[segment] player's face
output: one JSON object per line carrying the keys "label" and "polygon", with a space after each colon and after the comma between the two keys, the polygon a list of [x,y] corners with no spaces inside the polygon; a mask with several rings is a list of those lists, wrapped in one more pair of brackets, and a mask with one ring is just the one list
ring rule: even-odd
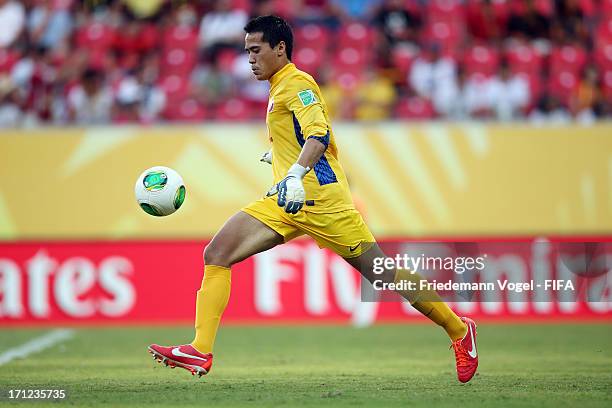
{"label": "player's face", "polygon": [[284,42],[282,42],[272,49],[269,43],[262,41],[263,33],[257,32],[255,33],[247,33],[245,39],[245,48],[249,57],[249,63],[254,74],[258,80],[267,80],[282,67],[282,58],[284,54]]}

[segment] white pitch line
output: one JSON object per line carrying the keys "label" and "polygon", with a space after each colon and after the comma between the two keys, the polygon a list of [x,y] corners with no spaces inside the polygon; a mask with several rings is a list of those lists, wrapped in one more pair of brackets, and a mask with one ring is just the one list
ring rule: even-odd
{"label": "white pitch line", "polygon": [[57,329],[29,341],[19,346],[10,349],[1,354],[0,355],[0,366],[1,366],[19,358],[24,358],[32,354],[37,353],[56,344],[70,339],[74,333],[72,330],[64,329]]}

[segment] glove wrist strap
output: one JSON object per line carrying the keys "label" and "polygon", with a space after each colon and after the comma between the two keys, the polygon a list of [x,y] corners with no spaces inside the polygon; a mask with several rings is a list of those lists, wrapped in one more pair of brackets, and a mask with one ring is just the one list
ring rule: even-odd
{"label": "glove wrist strap", "polygon": [[287,173],[287,175],[298,177],[299,179],[303,179],[306,174],[311,170],[309,167],[304,167],[297,163],[294,163],[289,169]]}

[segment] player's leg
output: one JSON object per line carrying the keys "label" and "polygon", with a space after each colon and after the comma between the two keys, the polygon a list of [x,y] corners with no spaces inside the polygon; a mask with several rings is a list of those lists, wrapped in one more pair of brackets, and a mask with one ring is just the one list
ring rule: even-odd
{"label": "player's leg", "polygon": [[[355,210],[346,210],[341,212],[326,214],[317,214],[299,213],[293,218],[304,232],[312,237],[323,247],[328,247],[341,256],[371,282],[377,279],[390,283],[400,280],[406,280],[421,279],[419,275],[412,275],[406,271],[386,270],[381,276],[373,273],[374,259],[386,257],[368,228],[359,212]],[[408,291],[399,291],[400,295],[406,298],[419,311],[445,329],[452,341],[464,336],[467,328],[457,315],[442,300],[435,291],[421,291],[417,293]]]}
{"label": "player's leg", "polygon": [[187,369],[193,374],[203,375],[210,371],[212,363],[212,349],[221,317],[228,303],[231,285],[231,266],[236,263],[260,252],[264,251],[284,242],[285,237],[255,217],[244,212],[239,212],[230,218],[217,233],[204,251],[205,270],[201,287],[197,294],[196,307],[195,337],[192,343],[183,345],[166,347],[155,344],[148,347],[154,358],[173,368],[177,366]]}
{"label": "player's leg", "polygon": [[[401,296],[410,302],[413,307],[445,330],[452,341],[462,338],[466,333],[467,327],[461,320],[448,306],[434,290],[404,290],[402,291],[397,291]],[[370,248],[363,253],[356,257],[345,258],[345,260],[361,273],[368,281],[381,280],[386,283],[390,283],[404,281],[411,281],[417,283],[416,287],[419,287],[418,283],[424,278],[417,273],[412,273],[405,270],[386,270],[381,274],[375,274],[373,271],[374,260],[377,258],[385,258],[386,256],[377,243],[373,243]]]}
{"label": "player's leg", "polygon": [[243,260],[253,255],[269,249],[284,242],[283,236],[267,225],[258,219],[242,211],[240,211],[231,217],[213,237],[211,241],[206,247],[204,251],[204,261],[206,265],[216,265],[226,267],[230,267],[234,264]]}
{"label": "player's leg", "polygon": [[252,216],[241,211],[231,217],[215,235],[204,251],[205,272],[201,287],[197,294],[196,309],[195,337],[192,344],[197,350],[203,353],[211,353],[220,319],[229,299],[231,280],[231,266],[253,255],[269,249],[283,242],[283,236]]}
{"label": "player's leg", "polygon": [[[411,281],[419,283],[422,278],[417,274],[412,274],[408,271],[402,270],[386,270],[381,274],[374,274],[374,259],[386,257],[357,210],[347,210],[342,212],[327,214],[298,214],[295,218],[299,227],[318,242],[320,246],[329,248],[342,257],[371,282],[378,279],[388,283],[404,281]],[[472,378],[476,370],[478,363],[475,341],[476,337],[475,324],[471,319],[458,317],[439,296],[435,291],[425,290],[397,292],[406,299],[420,312],[445,329],[451,339],[455,354],[459,381],[465,382]]]}
{"label": "player's leg", "polygon": [[[478,358],[476,346],[476,325],[471,319],[457,316],[434,290],[398,290],[397,292],[404,298],[410,302],[413,307],[445,330],[450,338],[455,353],[457,374],[460,382],[467,382],[472,378],[478,366]],[[423,279],[419,274],[404,270],[385,270],[381,275],[373,272],[374,259],[387,257],[375,241],[371,247],[356,257],[345,257],[344,259],[362,274],[368,281],[381,280],[386,283],[397,283],[402,281],[415,282],[415,287],[420,288],[419,282]]]}

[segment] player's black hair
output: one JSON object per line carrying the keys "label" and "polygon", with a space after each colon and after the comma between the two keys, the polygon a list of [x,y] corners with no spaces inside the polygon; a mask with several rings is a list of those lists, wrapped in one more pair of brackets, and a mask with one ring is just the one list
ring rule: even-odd
{"label": "player's black hair", "polygon": [[245,33],[253,33],[262,32],[263,34],[262,40],[268,43],[272,49],[282,41],[285,43],[287,58],[291,61],[293,48],[293,33],[289,24],[283,19],[274,15],[269,15],[265,16],[258,16],[249,21],[244,28]]}

